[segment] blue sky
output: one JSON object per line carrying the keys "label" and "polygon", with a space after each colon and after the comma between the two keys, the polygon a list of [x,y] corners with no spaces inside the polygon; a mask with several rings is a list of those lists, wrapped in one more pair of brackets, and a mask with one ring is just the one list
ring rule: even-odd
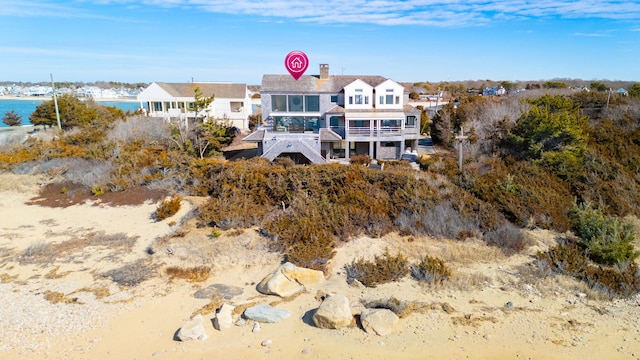
{"label": "blue sky", "polygon": [[268,0],[0,0],[0,81],[47,81],[52,72],[57,81],[185,82],[194,81],[228,81],[259,85],[263,74],[287,74],[282,61],[291,50],[303,50],[309,57],[308,74],[317,74],[319,64],[328,63],[332,74],[359,75],[380,75],[402,82],[476,80],[484,79],[518,81],[564,78],[591,80],[619,80],[640,81],[640,1],[502,0],[376,0],[328,1]]}

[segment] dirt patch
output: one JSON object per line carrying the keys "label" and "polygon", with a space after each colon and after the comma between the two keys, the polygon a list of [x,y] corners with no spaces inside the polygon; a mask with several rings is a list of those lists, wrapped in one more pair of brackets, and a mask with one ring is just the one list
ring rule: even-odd
{"label": "dirt patch", "polygon": [[79,184],[71,182],[60,182],[48,184],[40,189],[39,194],[28,202],[29,205],[36,205],[55,208],[60,207],[64,208],[75,205],[85,203],[90,201],[95,202],[94,205],[105,204],[113,206],[141,205],[148,201],[157,202],[165,198],[168,194],[167,190],[152,189],[142,186],[133,187],[121,192],[109,192],[99,196],[94,196],[89,187]]}

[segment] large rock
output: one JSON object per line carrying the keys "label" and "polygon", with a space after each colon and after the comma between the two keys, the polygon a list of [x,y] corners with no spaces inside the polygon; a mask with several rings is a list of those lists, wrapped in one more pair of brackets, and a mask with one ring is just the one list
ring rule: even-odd
{"label": "large rock", "polygon": [[257,306],[250,307],[245,310],[244,315],[247,318],[256,321],[266,323],[276,323],[292,315],[292,313],[287,310],[283,309],[279,309],[268,305],[255,305]]}
{"label": "large rock", "polygon": [[230,328],[233,324],[233,311],[235,307],[231,305],[224,303],[217,312],[215,317],[213,321],[214,328],[221,331]]}
{"label": "large rock", "polygon": [[287,297],[295,294],[301,291],[306,287],[317,284],[324,280],[324,274],[320,271],[298,267],[291,263],[285,263],[273,272],[265,277],[257,286],[257,290],[261,293],[269,295],[277,295],[283,297]]}
{"label": "large rock", "polygon": [[197,315],[183,324],[183,325],[179,330],[176,336],[178,340],[183,341],[193,340],[196,339],[201,340],[205,340],[208,338],[205,331],[203,324],[203,320],[202,315]]}
{"label": "large rock", "polygon": [[353,318],[350,306],[349,301],[345,296],[337,294],[338,295],[328,295],[321,304],[313,316],[312,319],[315,325],[320,328],[329,329],[336,329],[350,326],[353,322]]}
{"label": "large rock", "polygon": [[367,333],[380,335],[381,336],[386,336],[394,332],[399,320],[398,316],[390,310],[386,309],[366,309],[361,312],[360,318],[362,326]]}

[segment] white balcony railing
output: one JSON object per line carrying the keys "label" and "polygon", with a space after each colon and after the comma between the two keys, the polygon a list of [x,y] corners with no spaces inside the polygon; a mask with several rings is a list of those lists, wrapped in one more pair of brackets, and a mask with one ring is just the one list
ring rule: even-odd
{"label": "white balcony railing", "polygon": [[401,127],[384,127],[380,128],[360,127],[352,127],[348,129],[348,135],[372,136],[398,135],[402,135],[403,132]]}

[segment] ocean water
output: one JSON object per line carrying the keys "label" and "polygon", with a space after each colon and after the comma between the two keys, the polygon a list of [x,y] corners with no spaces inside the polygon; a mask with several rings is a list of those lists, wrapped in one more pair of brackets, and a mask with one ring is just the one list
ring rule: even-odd
{"label": "ocean water", "polygon": [[[33,111],[35,111],[36,107],[43,102],[51,100],[50,98],[43,98],[43,100],[9,100],[0,98],[0,127],[5,127],[6,125],[1,120],[7,112],[14,110],[18,115],[22,116],[22,125],[30,125],[29,117]],[[125,111],[129,110],[134,111],[140,108],[140,103],[135,101],[96,101],[97,104],[108,106],[114,106]]]}

